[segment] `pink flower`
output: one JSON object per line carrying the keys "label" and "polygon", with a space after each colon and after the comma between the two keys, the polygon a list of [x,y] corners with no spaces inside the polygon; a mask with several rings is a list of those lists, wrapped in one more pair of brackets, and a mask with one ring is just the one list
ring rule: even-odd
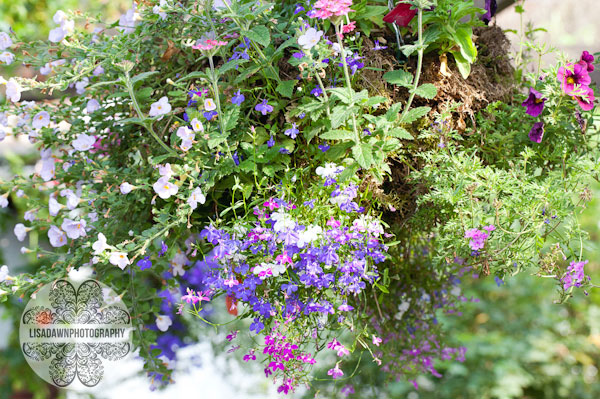
{"label": "pink flower", "polygon": [[349,33],[355,30],[356,26],[356,22],[354,21],[352,21],[348,24],[343,26],[342,31],[344,33]]}
{"label": "pink flower", "polygon": [[558,80],[562,83],[562,87],[564,92],[569,95],[574,91],[576,84],[586,86],[591,83],[591,79],[588,73],[587,67],[580,64],[574,64],[570,63],[565,67],[560,67],[558,71],[557,76]]}
{"label": "pink flower", "polygon": [[343,371],[338,367],[340,366],[336,364],[335,368],[330,369],[327,374],[331,376],[332,376],[333,379],[336,379],[344,375]]}
{"label": "pink flower", "polygon": [[580,64],[586,67],[588,72],[592,72],[595,68],[593,64],[594,60],[594,56],[587,51],[583,51],[579,63]]}
{"label": "pink flower", "polygon": [[349,8],[352,4],[352,0],[318,0],[314,5],[315,13],[315,17],[322,19],[327,19],[333,16],[337,17],[346,15],[350,12],[356,11]]}
{"label": "pink flower", "polygon": [[571,93],[582,109],[586,111],[592,110],[594,107],[594,103],[595,97],[593,89],[587,86],[582,86]]}
{"label": "pink flower", "polygon": [[379,346],[381,344],[382,340],[383,339],[376,337],[378,336],[373,335],[372,337],[372,341],[374,345]]}
{"label": "pink flower", "polygon": [[202,50],[204,51],[211,50],[214,48],[226,45],[227,43],[228,42],[209,39],[205,39],[203,42],[201,38],[200,40],[196,41],[198,42],[191,48],[198,50]]}

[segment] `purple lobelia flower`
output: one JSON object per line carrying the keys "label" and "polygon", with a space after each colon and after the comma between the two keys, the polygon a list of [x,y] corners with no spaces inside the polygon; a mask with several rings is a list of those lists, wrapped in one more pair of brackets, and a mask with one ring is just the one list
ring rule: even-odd
{"label": "purple lobelia flower", "polygon": [[267,142],[268,148],[270,148],[274,146],[275,145],[275,141],[272,135],[271,135],[268,141]]}
{"label": "purple lobelia flower", "polygon": [[240,106],[245,100],[245,96],[239,92],[241,91],[239,89],[231,99],[231,102],[236,105]]}
{"label": "purple lobelia flower", "polygon": [[284,134],[288,136],[292,139],[295,139],[297,136],[299,132],[299,131],[297,128],[296,123],[293,123],[291,128],[284,131]]}
{"label": "purple lobelia flower", "polygon": [[483,22],[487,24],[490,22],[492,17],[496,14],[497,8],[497,1],[495,0],[485,0],[485,8],[487,12],[480,17]]}
{"label": "purple lobelia flower", "polygon": [[538,116],[543,112],[544,104],[547,99],[542,97],[541,93],[530,87],[529,97],[521,105],[527,108],[526,113],[534,117]]}
{"label": "purple lobelia flower", "polygon": [[569,95],[573,92],[576,84],[586,86],[591,83],[591,79],[588,73],[587,67],[580,64],[574,64],[570,63],[565,67],[560,67],[557,74],[557,78],[562,84],[561,86],[564,92]]}
{"label": "purple lobelia flower", "polygon": [[152,263],[149,256],[147,256],[137,262],[137,266],[139,266],[140,270],[144,270],[148,269],[152,267]]}
{"label": "purple lobelia flower", "polygon": [[528,136],[529,136],[530,140],[534,142],[539,143],[541,142],[544,134],[544,123],[542,122],[536,122],[531,129]]}
{"label": "purple lobelia flower", "polygon": [[269,105],[266,99],[261,102],[261,103],[256,105],[255,108],[255,110],[261,112],[263,116],[264,115],[267,115],[267,113],[271,113],[273,110],[273,106]]}
{"label": "purple lobelia flower", "polygon": [[594,56],[587,51],[583,51],[583,52],[580,59],[579,64],[586,67],[588,72],[592,72],[595,68],[593,64],[594,60]]}

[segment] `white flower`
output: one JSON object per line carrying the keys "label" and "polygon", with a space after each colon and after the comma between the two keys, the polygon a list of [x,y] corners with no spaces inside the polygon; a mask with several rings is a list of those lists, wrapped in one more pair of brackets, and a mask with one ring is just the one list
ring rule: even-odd
{"label": "white flower", "polygon": [[102,233],[98,233],[98,239],[92,246],[93,251],[94,249],[94,255],[99,255],[107,249],[110,247],[107,244],[106,238],[104,234]]}
{"label": "white flower", "polygon": [[318,239],[322,232],[322,227],[315,225],[307,226],[307,228],[299,233],[299,239],[296,245],[300,248],[302,248],[306,245]]}
{"label": "white flower", "polygon": [[41,168],[40,175],[44,181],[49,181],[54,178],[55,170],[55,160],[53,156],[50,148],[41,150]]}
{"label": "white flower", "polygon": [[185,273],[185,269],[184,271],[183,266],[187,264],[188,260],[184,253],[178,251],[175,255],[171,261],[171,265],[173,269],[173,276],[177,276],[178,275],[183,276]]}
{"label": "white flower", "polygon": [[134,188],[131,184],[127,182],[123,182],[120,186],[120,190],[121,194],[125,195],[131,192]]}
{"label": "white flower", "polygon": [[217,0],[213,0],[213,9],[217,10],[224,9],[227,7],[225,3],[225,1],[228,3],[226,4],[231,4],[231,0]]}
{"label": "white flower", "polygon": [[97,212],[91,212],[87,214],[88,218],[92,223],[98,221],[98,216]]}
{"label": "white flower", "polygon": [[197,203],[203,204],[206,202],[206,198],[199,187],[197,187],[197,188],[193,190],[188,199],[187,202],[191,207],[194,211],[197,207]]}
{"label": "white flower", "polygon": [[69,132],[71,128],[72,125],[64,120],[60,122],[57,127],[58,127],[59,132],[64,133],[62,134]]}
{"label": "white flower", "polygon": [[98,76],[103,74],[105,70],[104,69],[101,65],[99,65],[94,69],[93,74],[94,76]]}
{"label": "white flower", "polygon": [[135,26],[136,22],[140,19],[140,15],[136,11],[135,5],[119,18],[119,30],[124,34],[129,34],[135,32]]}
{"label": "white flower", "polygon": [[4,193],[6,194],[0,195],[0,208],[6,208],[8,205],[8,193]]}
{"label": "white flower", "polygon": [[148,115],[152,117],[153,117],[166,114],[170,112],[172,108],[170,104],[169,105],[168,97],[164,96],[163,96],[156,102],[152,104],[151,103],[151,108],[149,113]]}
{"label": "white flower", "polygon": [[174,184],[168,181],[169,177],[163,176],[156,182],[155,182],[153,186],[154,190],[162,199],[166,199],[173,195],[175,195],[178,191],[178,187]]}
{"label": "white flower", "polygon": [[67,33],[62,27],[58,27],[51,30],[50,30],[48,38],[49,41],[54,43],[58,43],[62,41],[66,37]]}
{"label": "white flower", "polygon": [[167,6],[167,1],[165,0],[160,0],[160,4],[153,7],[153,13],[159,15],[159,17],[163,20],[167,19],[167,15],[164,11],[163,7]]}
{"label": "white flower", "polygon": [[323,178],[330,178],[335,176],[343,171],[344,168],[333,163],[326,163],[323,168],[320,166],[316,168],[316,174],[322,177]]}
{"label": "white flower", "polygon": [[4,50],[12,46],[12,41],[10,37],[7,33],[3,32],[0,32],[0,50]]}
{"label": "white flower", "polygon": [[86,151],[92,148],[96,140],[94,136],[90,136],[84,133],[80,133],[77,137],[72,143],[72,145],[76,150],[81,151]]}
{"label": "white flower", "polygon": [[191,125],[194,132],[203,132],[204,130],[203,123],[196,118],[195,118],[191,121]]}
{"label": "white flower", "polygon": [[86,111],[89,115],[90,114],[100,109],[100,105],[98,101],[95,99],[91,99],[87,102],[86,107]]}
{"label": "white flower", "polygon": [[318,31],[314,28],[311,27],[302,35],[298,39],[298,44],[305,50],[309,50],[317,44],[320,40],[323,34],[323,31]]}
{"label": "white flower", "polygon": [[297,225],[291,216],[291,215],[287,214],[283,212],[278,211],[271,214],[271,218],[276,221],[273,227],[274,231],[279,232],[284,232],[292,229]]}
{"label": "white flower", "polygon": [[28,229],[21,223],[19,223],[15,225],[14,229],[14,233],[17,238],[19,241],[23,241],[25,239]]}
{"label": "white flower", "polygon": [[67,242],[67,238],[65,233],[59,228],[53,225],[52,225],[49,230],[48,232],[48,236],[50,243],[53,247],[60,247],[66,244]]}
{"label": "white flower", "polygon": [[72,20],[65,20],[61,25],[61,27],[65,33],[66,36],[68,36],[73,33],[74,29],[74,21]]}
{"label": "white flower", "polygon": [[2,62],[8,65],[12,64],[14,61],[14,54],[11,53],[7,51],[5,51],[0,53],[0,62]]}
{"label": "white flower", "polygon": [[407,299],[409,300],[403,300],[398,306],[398,311],[399,312],[394,315],[394,319],[399,320],[401,320],[405,312],[409,309],[410,305],[411,299]]}
{"label": "white flower", "polygon": [[156,324],[159,330],[163,332],[167,331],[170,326],[172,325],[172,321],[170,317],[165,315],[158,315],[156,319]]}
{"label": "white flower", "polygon": [[261,264],[256,266],[252,269],[253,273],[254,274],[258,276],[261,280],[265,280],[268,276],[272,275],[271,265],[264,263]]}
{"label": "white flower", "polygon": [[176,135],[183,140],[193,140],[195,137],[194,132],[187,127],[183,126],[179,128],[178,129]]}
{"label": "white flower", "polygon": [[109,258],[109,262],[114,265],[119,267],[120,269],[124,270],[126,266],[130,264],[130,262],[128,258],[127,253],[121,252],[112,252]]}
{"label": "white flower", "polygon": [[66,13],[63,12],[65,11],[59,10],[54,14],[53,19],[54,23],[59,24],[57,25],[62,25],[67,19]]}
{"label": "white flower", "polygon": [[2,265],[4,266],[0,267],[0,282],[4,282],[8,276],[9,274],[9,270],[7,266],[6,265]]}
{"label": "white flower", "polygon": [[56,216],[59,212],[64,206],[65,205],[60,204],[54,196],[50,196],[49,199],[49,214],[52,216]]}
{"label": "white flower", "polygon": [[213,99],[212,98],[208,98],[204,100],[204,109],[207,111],[212,111],[216,109],[216,105]]}
{"label": "white flower", "polygon": [[77,282],[81,282],[91,277],[93,273],[93,272],[92,268],[86,266],[82,266],[77,269],[71,269],[68,274],[69,279],[70,279]]}
{"label": "white flower", "polygon": [[42,111],[38,113],[33,117],[32,126],[33,128],[38,129],[42,128],[43,127],[47,127],[50,123],[50,117],[49,113],[45,111]]}
{"label": "white flower", "polygon": [[67,198],[67,209],[72,210],[76,208],[80,201],[80,199],[72,190],[68,189],[63,189],[65,190],[61,190],[60,195]]}
{"label": "white flower", "polygon": [[284,273],[286,273],[285,272],[287,268],[287,264],[285,263],[275,263],[271,265],[271,268],[272,276],[276,277]]}
{"label": "white flower", "polygon": [[28,221],[33,222],[36,218],[37,210],[29,210],[24,213],[24,219]]}
{"label": "white flower", "polygon": [[163,166],[164,165],[160,165],[158,168],[159,170],[159,174],[164,177],[168,177],[172,176],[172,171],[170,163],[168,163]]}
{"label": "white flower", "polygon": [[194,143],[190,140],[186,140],[188,139],[184,140],[183,140],[180,146],[181,149],[186,152],[190,150],[192,148],[193,144]]}
{"label": "white flower", "polygon": [[65,218],[61,226],[61,227],[66,233],[68,237],[72,239],[76,239],[87,235],[85,228],[86,226],[86,221],[83,219],[76,221],[66,218]]}
{"label": "white flower", "polygon": [[14,102],[18,102],[21,98],[21,93],[23,90],[21,86],[12,78],[6,82],[6,96],[10,101]]}

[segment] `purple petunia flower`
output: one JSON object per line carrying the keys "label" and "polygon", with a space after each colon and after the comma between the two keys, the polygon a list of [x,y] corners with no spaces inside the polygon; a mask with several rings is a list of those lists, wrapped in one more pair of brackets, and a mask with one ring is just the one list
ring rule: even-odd
{"label": "purple petunia flower", "polygon": [[531,129],[528,136],[529,136],[530,140],[534,142],[539,143],[541,142],[544,134],[544,123],[542,122],[536,122]]}
{"label": "purple petunia flower", "polygon": [[231,99],[231,102],[236,105],[240,106],[245,100],[245,96],[239,92],[241,91],[239,89]]}
{"label": "purple petunia flower", "polygon": [[485,8],[487,12],[480,17],[482,21],[486,24],[490,22],[492,17],[496,14],[497,8],[497,1],[495,0],[485,0]]}
{"label": "purple petunia flower", "polygon": [[296,126],[296,123],[292,123],[292,128],[285,130],[284,134],[288,136],[292,139],[295,139],[297,136],[299,132],[299,131]]}
{"label": "purple petunia flower", "polygon": [[583,52],[580,59],[579,64],[586,67],[588,72],[592,72],[595,68],[593,64],[594,60],[594,56],[587,51],[583,51]]}
{"label": "purple petunia flower", "polygon": [[256,105],[255,108],[255,110],[261,112],[263,116],[268,114],[266,113],[270,113],[274,110],[273,106],[269,105],[266,99],[264,99],[261,103]]}
{"label": "purple petunia flower", "polygon": [[570,63],[565,67],[560,67],[558,71],[557,76],[558,80],[562,83],[562,87],[564,92],[569,95],[574,91],[576,84],[586,86],[591,83],[591,79],[588,73],[587,65],[575,64]]}
{"label": "purple petunia flower", "polygon": [[547,99],[542,97],[541,93],[530,87],[529,97],[521,105],[527,108],[526,113],[531,116],[536,117],[540,115],[543,111],[545,102]]}

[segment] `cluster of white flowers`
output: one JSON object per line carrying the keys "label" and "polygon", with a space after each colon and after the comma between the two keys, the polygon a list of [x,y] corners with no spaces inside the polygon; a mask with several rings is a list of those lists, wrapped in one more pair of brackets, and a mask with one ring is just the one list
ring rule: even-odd
{"label": "cluster of white flowers", "polygon": [[66,14],[62,11],[58,10],[53,17],[53,21],[60,26],[51,30],[49,34],[48,40],[54,43],[58,43],[65,39],[65,38],[73,33],[74,29],[74,21],[68,19]]}

